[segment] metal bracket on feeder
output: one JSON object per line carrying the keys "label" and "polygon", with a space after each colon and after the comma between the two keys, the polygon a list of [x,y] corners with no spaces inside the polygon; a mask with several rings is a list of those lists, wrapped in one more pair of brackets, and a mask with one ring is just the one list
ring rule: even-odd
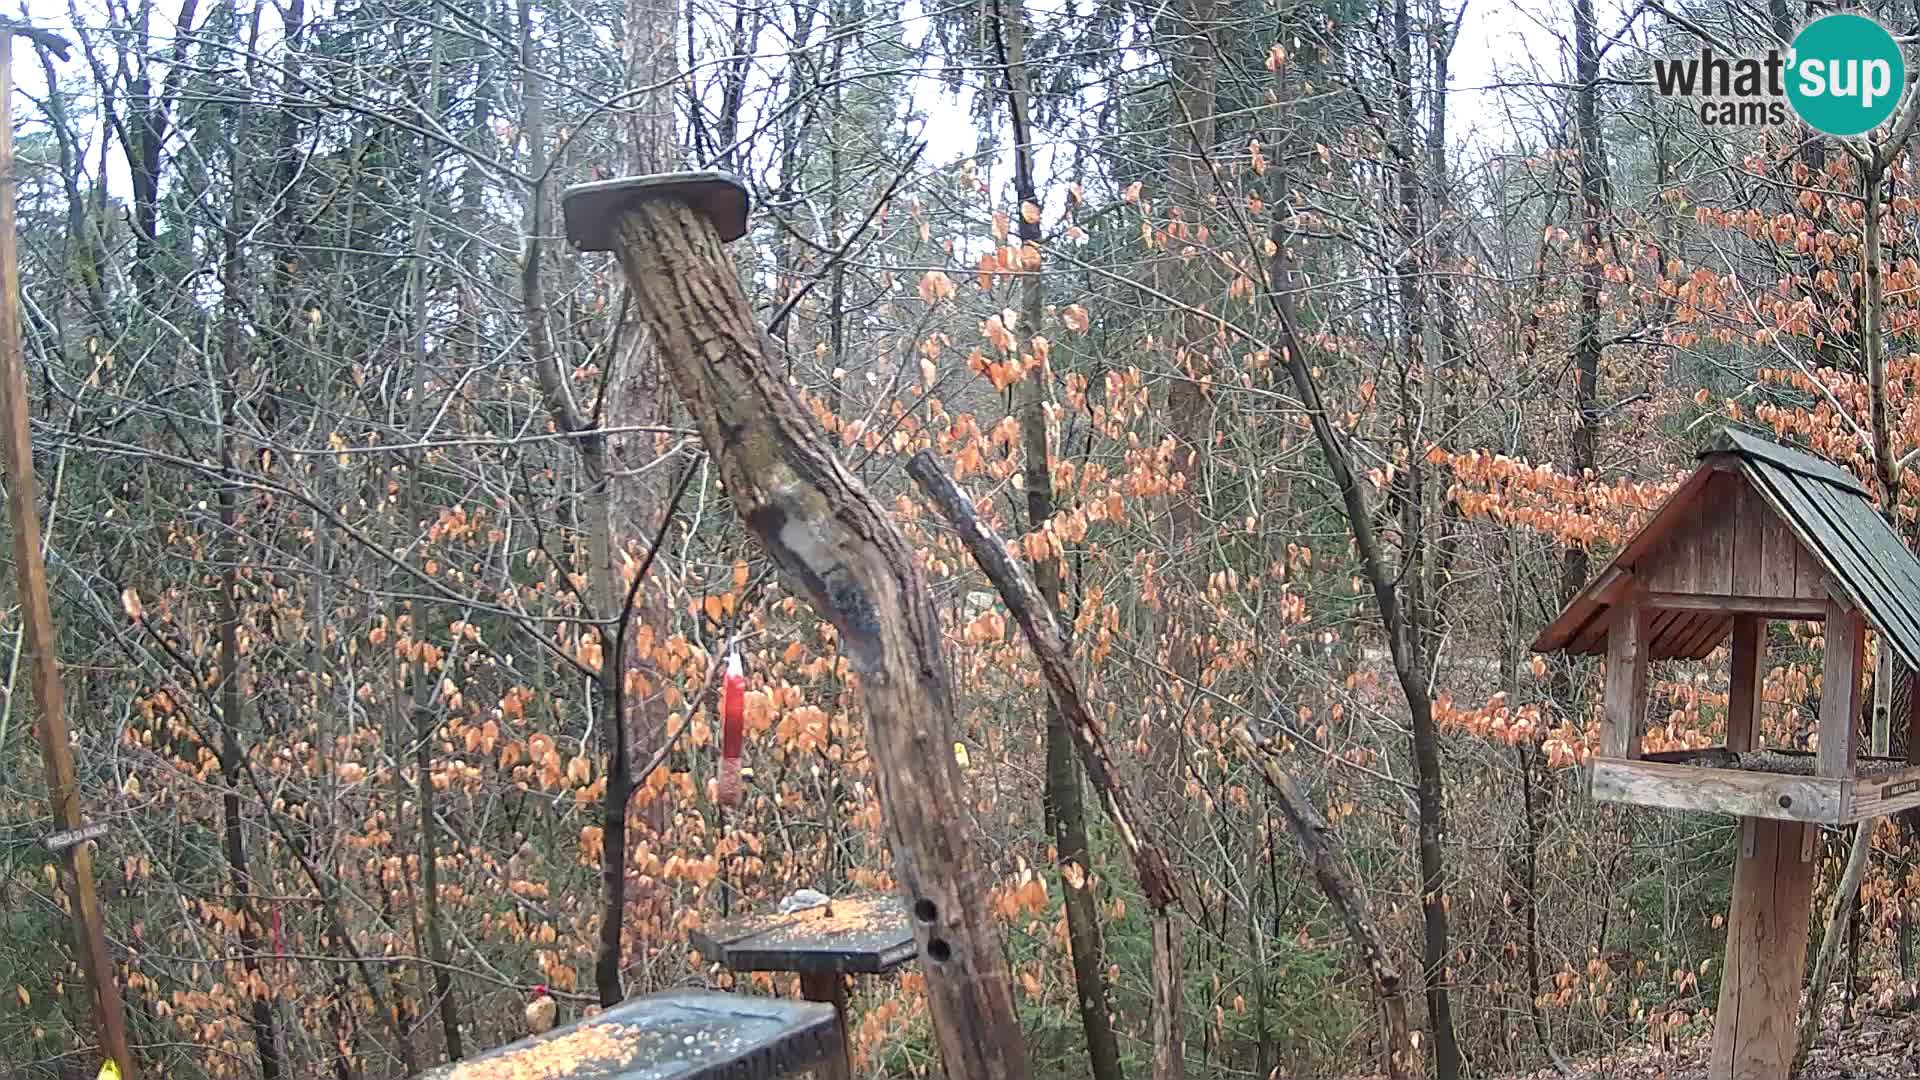
{"label": "metal bracket on feeder", "polygon": [[59,854],[77,846],[81,843],[105,836],[110,830],[106,823],[96,823],[86,826],[49,835],[43,842],[45,847],[54,854]]}
{"label": "metal bracket on feeder", "polygon": [[729,173],[718,171],[655,174],[584,183],[571,186],[563,193],[562,206],[568,240],[580,252],[615,250],[621,212],[639,203],[669,198],[681,201],[712,222],[722,242],[730,242],[746,234],[750,199],[746,185]]}

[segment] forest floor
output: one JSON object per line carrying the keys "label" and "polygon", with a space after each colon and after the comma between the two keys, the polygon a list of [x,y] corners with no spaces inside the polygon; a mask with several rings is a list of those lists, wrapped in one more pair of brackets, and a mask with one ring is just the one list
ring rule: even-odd
{"label": "forest floor", "polygon": [[[1920,1012],[1894,1016],[1868,1014],[1843,1029],[1838,1005],[1826,1009],[1826,1024],[1799,1080],[1910,1080],[1920,1076]],[[1705,1080],[1711,1045],[1710,1032],[1665,1053],[1649,1048],[1623,1054],[1569,1062],[1570,1074],[1550,1069],[1526,1075],[1525,1080],[1559,1080],[1568,1076],[1582,1080]]]}

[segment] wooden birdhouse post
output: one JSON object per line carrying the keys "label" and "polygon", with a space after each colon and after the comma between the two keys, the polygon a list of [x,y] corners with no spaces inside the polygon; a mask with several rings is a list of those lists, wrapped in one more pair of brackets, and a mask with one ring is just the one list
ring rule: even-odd
{"label": "wooden birdhouse post", "polygon": [[[1607,802],[1733,814],[1742,822],[1709,1077],[1714,1080],[1784,1080],[1791,1065],[1809,929],[1815,843],[1820,825],[1840,826],[1920,805],[1920,731],[1908,731],[1906,760],[1866,757],[1860,753],[1862,676],[1868,627],[1879,633],[1883,672],[1889,653],[1920,667],[1920,566],[1851,475],[1818,458],[1728,428],[1701,454],[1702,464],[1664,503],[1618,555],[1538,637],[1535,651],[1606,656],[1601,745],[1588,773],[1591,797]],[[1731,635],[1730,688],[1723,747],[1643,753],[1650,660],[1707,657]],[[1825,642],[1817,727],[1811,748],[1765,745],[1759,724],[1769,619],[1823,621]],[[1875,716],[1874,744],[1887,746],[1884,713]],[[1920,707],[1908,722],[1920,728]]]}

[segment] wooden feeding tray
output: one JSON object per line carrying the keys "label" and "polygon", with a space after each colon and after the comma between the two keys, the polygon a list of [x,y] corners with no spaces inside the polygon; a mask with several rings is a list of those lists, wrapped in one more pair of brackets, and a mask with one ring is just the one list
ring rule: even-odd
{"label": "wooden feeding tray", "polygon": [[1649,754],[1640,759],[1598,758],[1591,768],[1591,796],[1601,801],[1837,826],[1920,806],[1920,767],[1890,757],[1857,757],[1852,777],[1818,777],[1816,754],[1783,750],[1735,751],[1715,747],[1705,750]]}
{"label": "wooden feeding tray", "polygon": [[882,974],[913,960],[918,950],[906,908],[898,897],[874,896],[837,899],[825,906],[748,916],[689,932],[691,945],[704,956],[734,971],[796,972],[800,977],[802,993],[807,1000],[830,1004],[841,1028],[841,1051],[825,1063],[821,1075],[834,1080],[852,1075],[844,1044],[847,1004],[844,974]]}
{"label": "wooden feeding tray", "polygon": [[706,991],[672,991],[637,997],[589,1018],[423,1074],[422,1080],[754,1080],[790,1075],[841,1054],[841,1034],[832,1010],[823,1005]]}
{"label": "wooden feeding tray", "polygon": [[864,897],[835,900],[830,906],[805,909],[788,914],[770,913],[748,916],[690,932],[690,942],[705,957],[735,971],[765,971],[830,974],[887,972],[913,959],[918,951],[904,904],[896,897]]}

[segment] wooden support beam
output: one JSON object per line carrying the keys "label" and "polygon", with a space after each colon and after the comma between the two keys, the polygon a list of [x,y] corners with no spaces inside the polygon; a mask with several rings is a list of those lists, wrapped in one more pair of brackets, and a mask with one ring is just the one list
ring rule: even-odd
{"label": "wooden support beam", "polygon": [[1861,615],[1843,600],[1830,597],[1825,625],[1825,651],[1823,656],[1821,701],[1818,721],[1817,774],[1826,777],[1847,777],[1853,775],[1859,744],[1859,707],[1864,658],[1865,623]]}
{"label": "wooden support beam", "polygon": [[1908,681],[1908,716],[1906,760],[1909,764],[1920,765],[1920,670],[1910,670]]}
{"label": "wooden support beam", "polygon": [[1891,709],[1896,666],[1899,662],[1883,637],[1879,649],[1878,664],[1873,682],[1874,691],[1870,721],[1869,754],[1878,757],[1888,756],[1891,751]]}
{"label": "wooden support beam", "polygon": [[1759,716],[1765,667],[1765,618],[1755,615],[1741,615],[1734,622],[1725,745],[1730,751],[1741,752],[1753,749],[1759,730]]}
{"label": "wooden support beam", "polygon": [[820,1080],[850,1080],[852,1073],[847,1019],[848,1003],[844,976],[837,972],[810,971],[800,973],[802,997],[809,1001],[830,1004],[835,1012],[840,1044],[837,1053],[831,1055],[815,1068],[814,1075]]}
{"label": "wooden support beam", "polygon": [[1835,825],[1843,823],[1845,781],[1837,778],[1813,777],[1693,765],[1601,758],[1591,766],[1591,796],[1594,800],[1675,809],[1723,813],[1749,817]]}
{"label": "wooden support beam", "polygon": [[1648,646],[1647,622],[1649,614],[1632,593],[1615,605],[1608,633],[1607,663],[1600,756],[1612,758],[1636,758],[1640,756],[1640,739],[1646,706]]}
{"label": "wooden support beam", "polygon": [[1806,831],[1818,826],[1798,823],[1745,819],[1742,827],[1753,835],[1751,851],[1743,851],[1736,862],[1727,946],[1707,1080],[1786,1080],[1793,1059],[1800,986],[1805,965],[1812,897],[1813,862],[1801,860]]}
{"label": "wooden support beam", "polygon": [[1649,592],[1641,595],[1641,606],[1658,610],[1700,611],[1738,615],[1756,615],[1782,619],[1818,620],[1826,617],[1827,601],[1818,599],[1679,592]]}

